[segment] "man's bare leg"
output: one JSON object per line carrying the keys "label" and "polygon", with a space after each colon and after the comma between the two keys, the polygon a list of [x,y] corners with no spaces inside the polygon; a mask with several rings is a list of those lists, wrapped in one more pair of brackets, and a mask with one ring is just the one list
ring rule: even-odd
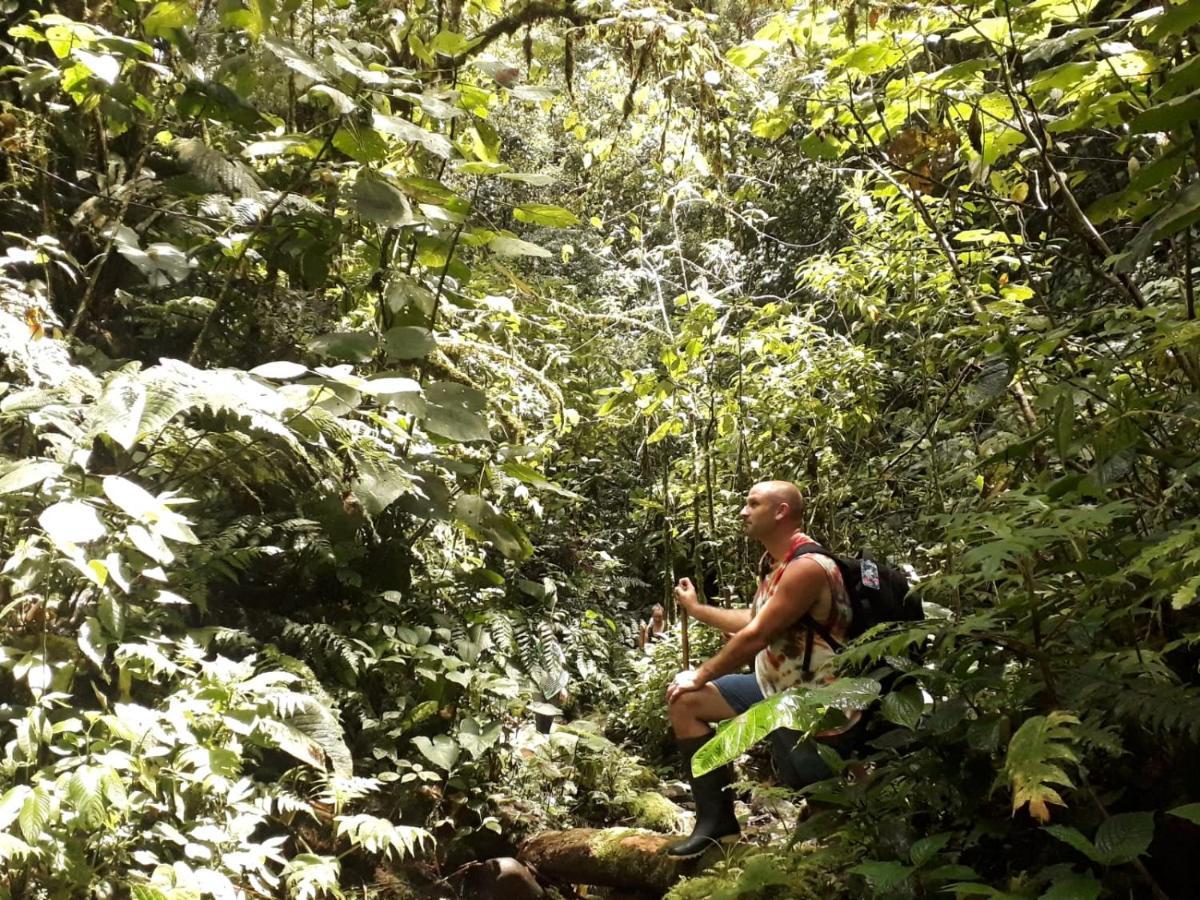
{"label": "man's bare leg", "polygon": [[687,839],[670,847],[668,855],[678,858],[688,858],[699,855],[719,841],[735,837],[740,832],[734,809],[734,799],[730,789],[733,778],[732,765],[726,764],[702,776],[693,776],[691,769],[691,759],[712,733],[711,723],[735,717],[736,713],[713,684],[707,684],[700,688],[678,694],[671,699],[668,709],[681,757],[684,773],[691,784],[697,815],[695,828]]}
{"label": "man's bare leg", "polygon": [[682,739],[702,737],[711,733],[710,723],[718,722],[735,717],[737,713],[727,702],[716,687],[710,683],[697,690],[680,694],[668,707],[675,738]]}

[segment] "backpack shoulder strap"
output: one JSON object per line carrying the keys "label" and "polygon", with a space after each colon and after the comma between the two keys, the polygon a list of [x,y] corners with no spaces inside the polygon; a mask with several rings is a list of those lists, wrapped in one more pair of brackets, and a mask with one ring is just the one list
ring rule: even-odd
{"label": "backpack shoulder strap", "polygon": [[797,546],[792,552],[789,559],[794,560],[804,555],[811,554],[818,554],[834,558],[832,553],[816,542],[808,542]]}
{"label": "backpack shoulder strap", "polygon": [[[802,663],[802,671],[806,677],[811,674],[810,666],[813,649],[814,632],[819,635],[834,652],[839,652],[843,646],[832,634],[826,626],[816,621],[810,614],[806,614],[800,621],[805,625],[807,630],[804,655]],[[836,562],[836,557],[821,545],[815,542],[810,542],[796,546],[788,560],[795,560],[804,555],[817,554],[828,557]]]}

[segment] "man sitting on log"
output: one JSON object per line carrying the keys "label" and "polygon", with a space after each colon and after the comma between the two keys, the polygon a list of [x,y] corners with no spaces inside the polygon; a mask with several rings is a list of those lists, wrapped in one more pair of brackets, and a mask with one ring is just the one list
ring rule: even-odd
{"label": "man sitting on log", "polygon": [[[745,533],[765,547],[762,576],[750,609],[723,609],[702,604],[690,579],[681,578],[674,591],[677,603],[693,617],[730,635],[722,650],[697,668],[679,672],[665,694],[685,773],[691,783],[698,816],[691,836],[667,850],[669,855],[683,858],[699,855],[715,841],[736,836],[740,831],[734,810],[731,763],[698,778],[691,775],[691,757],[714,734],[711,724],[737,716],[764,698],[798,685],[830,682],[835,651],[824,635],[831,637],[837,646],[845,642],[851,616],[851,602],[835,561],[826,555],[813,553],[791,559],[797,547],[815,542],[803,532],[804,501],[796,485],[785,481],[767,481],[753,486],[740,513]],[[828,777],[829,772],[812,742],[796,743],[798,733],[780,729],[772,735],[774,758],[784,781],[795,788]],[[844,727],[817,735],[820,740],[835,747],[849,743],[847,732],[858,718],[855,713]],[[732,674],[753,660],[754,674]]]}

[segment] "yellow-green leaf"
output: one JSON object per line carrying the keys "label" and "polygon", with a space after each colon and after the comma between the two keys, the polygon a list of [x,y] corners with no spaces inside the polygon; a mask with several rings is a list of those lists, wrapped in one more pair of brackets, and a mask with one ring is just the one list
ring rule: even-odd
{"label": "yellow-green leaf", "polygon": [[528,203],[517,206],[514,211],[514,215],[519,221],[551,227],[567,227],[580,224],[580,220],[575,214],[564,208],[556,205],[536,203]]}

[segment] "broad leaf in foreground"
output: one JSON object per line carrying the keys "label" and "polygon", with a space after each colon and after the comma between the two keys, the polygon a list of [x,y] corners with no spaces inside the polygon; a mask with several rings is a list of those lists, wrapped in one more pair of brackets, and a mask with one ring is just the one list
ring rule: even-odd
{"label": "broad leaf in foreground", "polygon": [[830,709],[861,710],[869,706],[879,697],[880,683],[868,678],[842,678],[822,687],[793,689],[770,697],[720,726],[715,736],[694,755],[692,766],[694,775],[700,776],[736,758],[777,729],[784,728],[800,731],[806,735],[816,729]]}

